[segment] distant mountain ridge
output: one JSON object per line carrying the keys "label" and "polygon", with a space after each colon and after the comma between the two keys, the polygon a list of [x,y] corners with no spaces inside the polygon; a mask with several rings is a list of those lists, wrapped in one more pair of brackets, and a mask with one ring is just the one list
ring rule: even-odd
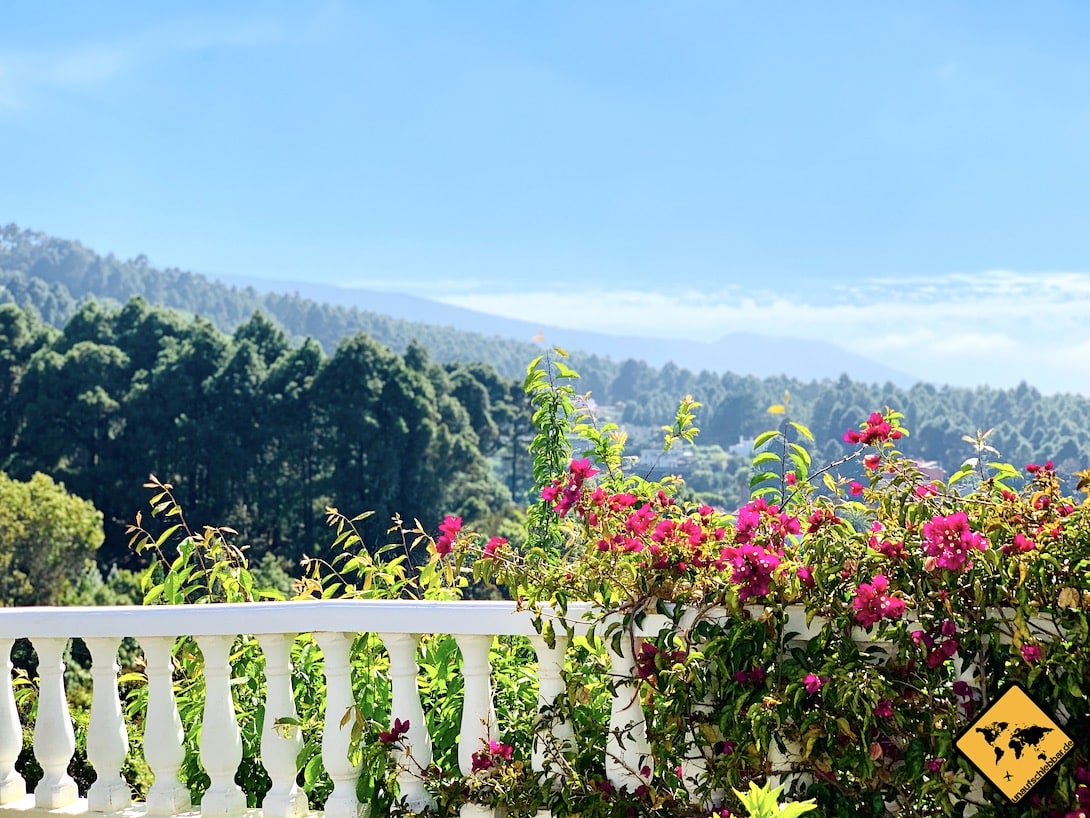
{"label": "distant mountain ridge", "polygon": [[362,331],[400,354],[415,339],[439,362],[478,361],[490,364],[507,377],[522,377],[526,363],[543,348],[532,340],[541,333],[545,344],[588,356],[606,358],[618,363],[631,359],[660,368],[671,362],[684,370],[770,377],[785,376],[805,382],[836,379],[845,374],[857,382],[909,387],[919,379],[832,344],[750,333],[731,333],[712,343],[607,334],[548,326],[491,315],[409,295],[307,282],[282,282],[230,276],[210,276],[172,268],[153,268],[143,255],[129,261],[99,254],[77,242],[9,225],[0,229],[0,300],[34,306],[47,321],[61,327],[83,297],[123,303],[138,295],[150,303],[205,317],[225,332],[231,332],[258,309],[280,324],[291,337],[312,337],[330,352],[345,338]]}
{"label": "distant mountain ridge", "polygon": [[838,379],[843,373],[860,382],[881,384],[889,382],[906,389],[920,380],[914,376],[859,355],[832,343],[745,332],[731,333],[713,342],[616,335],[545,325],[480,312],[408,294],[307,282],[283,282],[236,276],[216,276],[221,281],[267,293],[292,292],[321,303],[348,305],[400,319],[527,342],[541,333],[547,344],[619,360],[637,359],[659,368],[671,362],[690,371],[732,372],[763,377],[783,375],[804,381]]}

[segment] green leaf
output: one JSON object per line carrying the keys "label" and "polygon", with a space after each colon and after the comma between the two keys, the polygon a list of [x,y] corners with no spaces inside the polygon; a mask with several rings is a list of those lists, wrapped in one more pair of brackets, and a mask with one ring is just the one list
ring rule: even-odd
{"label": "green leaf", "polygon": [[304,789],[309,792],[313,789],[324,770],[320,753],[313,756],[306,764],[303,769],[304,779]]}
{"label": "green leaf", "polygon": [[809,428],[800,423],[789,420],[788,425],[809,442],[814,443],[815,439]]}
{"label": "green leaf", "polygon": [[754,441],[753,447],[755,451],[760,448],[774,438],[778,436],[780,432],[776,430],[771,430],[761,433]]}
{"label": "green leaf", "polygon": [[571,379],[577,379],[581,376],[573,369],[560,361],[555,361],[553,364],[554,369],[558,378]]}
{"label": "green leaf", "polygon": [[760,453],[755,456],[752,462],[753,467],[757,467],[763,464],[773,462],[778,463],[780,458],[777,453],[765,451]]}
{"label": "green leaf", "polygon": [[[792,454],[792,459],[797,463],[801,462],[805,464],[805,467],[808,471],[812,463],[811,455],[805,448],[795,443],[789,444],[789,449]],[[795,460],[796,456],[799,460]]]}
{"label": "green leaf", "polygon": [[975,473],[975,470],[973,465],[966,464],[957,470],[948,480],[947,485],[949,487]]}
{"label": "green leaf", "polygon": [[1007,463],[995,462],[988,464],[988,468],[992,471],[994,477],[1002,479],[1019,479],[1022,475],[1015,467]]}

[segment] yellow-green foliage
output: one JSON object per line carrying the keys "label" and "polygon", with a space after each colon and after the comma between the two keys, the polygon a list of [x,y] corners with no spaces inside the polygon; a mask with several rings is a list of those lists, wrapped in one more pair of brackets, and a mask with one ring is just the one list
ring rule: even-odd
{"label": "yellow-green foliage", "polygon": [[60,602],[68,588],[88,571],[94,554],[104,540],[102,515],[90,502],[72,495],[46,475],[37,473],[27,482],[12,479],[0,472],[0,605],[50,605]]}

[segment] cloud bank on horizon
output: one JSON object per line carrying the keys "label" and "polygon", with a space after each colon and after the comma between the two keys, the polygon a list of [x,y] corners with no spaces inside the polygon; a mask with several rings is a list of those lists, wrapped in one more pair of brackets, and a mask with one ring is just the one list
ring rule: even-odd
{"label": "cloud bank on horizon", "polygon": [[1021,274],[1008,271],[992,271],[976,275],[959,274],[936,278],[866,279],[850,287],[841,285],[799,292],[727,287],[718,291],[651,292],[634,289],[595,289],[594,283],[577,295],[553,290],[522,291],[432,292],[431,297],[453,305],[532,322],[616,334],[712,341],[734,331],[829,341],[938,385],[1012,387],[1024,381],[1047,393],[1076,392],[1090,395],[1090,273]]}

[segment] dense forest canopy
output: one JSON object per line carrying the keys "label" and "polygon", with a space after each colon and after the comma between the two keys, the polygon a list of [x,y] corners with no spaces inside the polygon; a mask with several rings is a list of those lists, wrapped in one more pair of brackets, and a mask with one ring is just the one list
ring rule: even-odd
{"label": "dense forest canopy", "polygon": [[352,336],[327,357],[312,340],[292,346],[280,329],[258,313],[227,337],[204,320],[188,318],[136,299],[114,310],[86,301],[60,332],[11,305],[0,306],[0,382],[4,390],[0,467],[15,479],[26,479],[36,471],[49,474],[102,511],[107,525],[104,559],[124,557],[123,528],[147,502],[143,485],[151,472],[177,485],[178,496],[194,521],[242,527],[255,547],[298,557],[326,538],[315,531],[327,505],[376,512],[368,532],[378,539],[395,513],[430,521],[451,510],[472,516],[511,504],[510,492],[492,476],[487,456],[502,438],[490,400],[500,377],[479,368],[434,365],[420,346],[401,357],[363,335]]}
{"label": "dense forest canopy", "polygon": [[[380,542],[394,513],[431,527],[446,512],[479,519],[523,502],[529,483],[525,446],[531,429],[520,377],[540,347],[279,295],[232,288],[184,271],[152,269],[143,257],[127,261],[97,255],[79,244],[8,226],[0,232],[0,471],[22,480],[42,471],[104,512],[107,540],[99,555],[104,563],[125,557],[123,527],[147,501],[142,486],[150,473],[177,484],[180,499],[195,521],[240,527],[256,548],[298,558],[328,540],[321,521],[326,504],[351,513],[374,510],[367,533]],[[688,459],[663,461],[658,467],[683,472],[690,489],[716,505],[736,506],[747,494],[750,451],[745,443],[784,418],[768,414],[768,406],[787,400],[787,417],[810,426],[819,442],[814,464],[838,460],[847,450],[840,436],[872,411],[888,406],[903,412],[912,436],[903,441],[905,453],[951,472],[976,451],[964,438],[984,429],[1002,458],[1015,464],[1053,459],[1062,475],[1090,466],[1090,446],[1082,432],[1090,401],[1078,395],[1044,396],[1025,384],[1009,390],[865,384],[848,379],[813,381],[723,374],[573,353],[572,360],[602,417],[623,424],[641,470],[654,469],[662,424],[670,423],[679,398],[690,393],[700,404],[698,445]]]}

